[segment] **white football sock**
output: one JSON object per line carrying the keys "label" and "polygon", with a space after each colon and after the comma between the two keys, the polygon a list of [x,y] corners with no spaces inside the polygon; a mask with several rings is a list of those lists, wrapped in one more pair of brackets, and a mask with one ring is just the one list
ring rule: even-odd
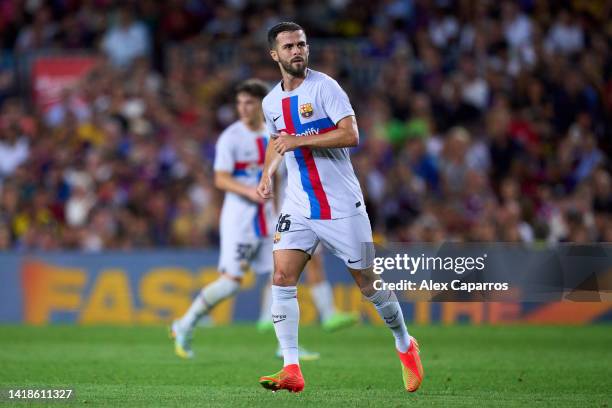
{"label": "white football sock", "polygon": [[403,316],[403,314],[394,292],[387,290],[381,290],[367,298],[373,303],[381,317],[384,321],[387,327],[390,328],[395,338],[396,348],[403,353],[407,351],[410,345],[410,337],[407,330]]}
{"label": "white football sock", "polygon": [[332,287],[328,281],[326,280],[323,281],[311,286],[310,290],[313,301],[320,315],[321,321],[324,321],[334,315],[336,311],[334,303]]}
{"label": "white football sock", "polygon": [[193,301],[191,306],[179,322],[180,327],[184,330],[190,330],[194,328],[200,318],[206,314],[221,301],[237,293],[240,287],[239,283],[233,279],[222,276],[216,280],[203,288]]}
{"label": "white football sock", "polygon": [[299,307],[297,297],[297,286],[292,286],[284,287],[273,285],[271,286],[272,298],[272,305],[271,309],[275,332],[283,353],[284,361],[284,366],[292,364],[299,364],[298,341]]}
{"label": "white football sock", "polygon": [[262,300],[259,321],[262,322],[269,322],[270,318],[272,302],[272,296],[271,285],[266,284],[262,292]]}

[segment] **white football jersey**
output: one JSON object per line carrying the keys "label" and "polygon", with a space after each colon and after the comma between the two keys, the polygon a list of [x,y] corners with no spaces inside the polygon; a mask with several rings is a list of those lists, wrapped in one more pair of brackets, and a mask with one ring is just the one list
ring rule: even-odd
{"label": "white football jersey", "polygon": [[[348,148],[324,148],[318,149],[300,148],[283,155],[287,169],[288,179],[282,211],[298,211],[302,216],[313,219],[331,219],[347,217],[361,212],[366,213],[362,192],[351,163]],[[337,128],[337,123],[345,117],[354,115],[354,111],[346,94],[334,79],[323,73],[308,69],[305,79],[299,87],[287,93],[283,89],[281,83],[277,84],[262,102],[267,128],[270,133],[279,133],[283,131],[300,136],[326,133]]]}
{"label": "white football jersey", "polygon": [[[231,173],[237,180],[244,184],[256,187],[261,177],[268,139],[264,131],[251,131],[242,121],[237,121],[228,127],[220,136],[217,142],[214,166],[214,171],[222,171]],[[258,238],[270,235],[276,221],[272,201],[268,201],[264,204],[257,204],[234,192],[226,192],[221,214],[221,223],[220,228],[221,234],[236,234],[236,237],[247,241],[252,238]]]}

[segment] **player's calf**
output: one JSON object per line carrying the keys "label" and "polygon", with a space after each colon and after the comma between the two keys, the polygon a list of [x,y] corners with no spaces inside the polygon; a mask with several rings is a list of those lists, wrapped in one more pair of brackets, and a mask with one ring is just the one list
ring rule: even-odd
{"label": "player's calf", "polygon": [[395,346],[402,365],[402,375],[405,389],[410,392],[414,392],[420,387],[423,377],[423,369],[419,354],[418,343],[408,333],[400,305],[394,292],[387,290],[381,290],[377,291],[370,285],[371,277],[368,270],[362,271],[351,271],[362,292],[373,304],[387,327],[391,330],[395,340]]}
{"label": "player's calf", "polygon": [[187,311],[181,318],[173,322],[171,328],[171,336],[174,340],[175,344],[175,352],[179,357],[188,359],[194,356],[191,346],[193,330],[199,320],[221,301],[236,294],[240,286],[239,280],[223,275],[216,280],[202,289],[196,297]]}

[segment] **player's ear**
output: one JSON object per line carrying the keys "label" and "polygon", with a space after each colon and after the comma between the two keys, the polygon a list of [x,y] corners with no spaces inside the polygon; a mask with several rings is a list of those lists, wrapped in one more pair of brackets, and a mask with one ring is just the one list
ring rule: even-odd
{"label": "player's ear", "polygon": [[270,54],[272,58],[275,62],[278,62],[279,60],[278,58],[278,54],[276,50],[275,49],[271,49],[273,50],[270,50]]}

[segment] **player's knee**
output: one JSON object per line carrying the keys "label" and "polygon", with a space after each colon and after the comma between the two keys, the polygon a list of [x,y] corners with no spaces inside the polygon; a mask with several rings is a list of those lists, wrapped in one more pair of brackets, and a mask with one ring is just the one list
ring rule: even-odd
{"label": "player's knee", "polygon": [[243,277],[230,275],[226,273],[222,273],[221,276],[222,277],[226,279],[229,279],[235,281],[239,286],[242,282],[242,278]]}
{"label": "player's knee", "polygon": [[276,266],[273,277],[273,285],[280,286],[293,286],[297,284],[297,278],[296,274],[291,272],[288,268],[280,266]]}
{"label": "player's knee", "polygon": [[223,300],[234,295],[239,291],[240,283],[233,279],[229,278],[226,276],[222,276],[204,288],[202,292],[203,300],[211,307]]}

